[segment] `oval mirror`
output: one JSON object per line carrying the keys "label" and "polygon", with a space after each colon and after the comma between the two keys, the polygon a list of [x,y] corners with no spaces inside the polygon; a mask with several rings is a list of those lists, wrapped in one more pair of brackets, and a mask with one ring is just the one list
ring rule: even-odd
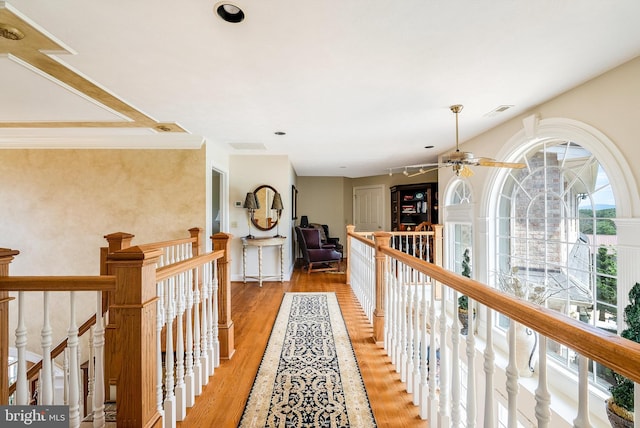
{"label": "oval mirror", "polygon": [[252,221],[253,225],[260,230],[267,231],[276,227],[278,220],[278,215],[276,211],[271,209],[274,196],[277,191],[272,187],[268,185],[260,185],[254,192],[260,208],[254,211]]}

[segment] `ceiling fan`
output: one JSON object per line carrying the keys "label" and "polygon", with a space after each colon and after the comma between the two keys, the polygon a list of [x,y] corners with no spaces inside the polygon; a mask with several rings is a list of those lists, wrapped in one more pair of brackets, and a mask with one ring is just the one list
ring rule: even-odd
{"label": "ceiling fan", "polygon": [[[429,164],[419,164],[406,166],[403,173],[405,176],[412,177],[430,172],[445,167],[451,166],[457,176],[468,177],[472,176],[473,172],[468,166],[479,166],[509,168],[525,168],[525,163],[500,162],[490,158],[482,157],[476,157],[470,152],[460,151],[459,146],[458,117],[459,113],[463,109],[463,105],[457,104],[450,106],[450,110],[455,114],[456,124],[456,150],[443,156],[441,163]],[[417,172],[409,173],[407,168],[419,168]]]}

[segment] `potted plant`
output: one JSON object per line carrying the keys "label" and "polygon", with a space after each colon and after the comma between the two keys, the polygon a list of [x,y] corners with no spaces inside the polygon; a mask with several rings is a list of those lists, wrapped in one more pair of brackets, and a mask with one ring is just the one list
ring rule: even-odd
{"label": "potted plant", "polygon": [[[610,388],[611,398],[607,400],[607,413],[611,424],[613,428],[624,427],[633,427],[634,423],[633,413],[634,409],[634,385],[633,381],[619,374],[614,372],[615,385]],[[627,339],[640,343],[640,283],[636,283],[629,292],[629,304],[625,307],[624,314],[624,320],[628,327],[622,332],[621,336]]]}
{"label": "potted plant", "polygon": [[[462,326],[460,332],[462,335],[466,335],[468,330],[468,296],[463,295],[458,298],[458,318],[460,321]],[[462,261],[462,270],[461,275],[471,279],[470,256],[470,249],[466,248],[463,254]],[[475,308],[473,312],[475,318]]]}

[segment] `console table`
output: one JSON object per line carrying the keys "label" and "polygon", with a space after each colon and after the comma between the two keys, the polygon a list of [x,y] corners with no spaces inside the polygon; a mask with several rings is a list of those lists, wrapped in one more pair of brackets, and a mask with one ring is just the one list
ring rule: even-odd
{"label": "console table", "polygon": [[[280,282],[283,282],[283,278],[285,255],[285,249],[284,245],[286,241],[286,237],[275,237],[253,238],[247,238],[242,238],[243,252],[243,282],[246,283],[248,278],[258,279],[260,288],[262,286],[262,282],[266,279],[278,278]],[[279,275],[263,275],[262,270],[262,247],[276,246],[280,247],[279,255],[280,259],[280,268]],[[258,257],[258,276],[249,276],[246,274],[247,258],[247,247],[257,247]]]}

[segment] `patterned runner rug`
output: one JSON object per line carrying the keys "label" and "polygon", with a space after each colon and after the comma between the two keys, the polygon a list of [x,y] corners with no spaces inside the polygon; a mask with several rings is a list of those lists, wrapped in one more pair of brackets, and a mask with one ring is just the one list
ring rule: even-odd
{"label": "patterned runner rug", "polygon": [[286,293],[284,297],[240,423],[239,428],[256,427],[307,427],[311,428],[322,427],[368,428],[376,426],[367,395],[335,293]]}

